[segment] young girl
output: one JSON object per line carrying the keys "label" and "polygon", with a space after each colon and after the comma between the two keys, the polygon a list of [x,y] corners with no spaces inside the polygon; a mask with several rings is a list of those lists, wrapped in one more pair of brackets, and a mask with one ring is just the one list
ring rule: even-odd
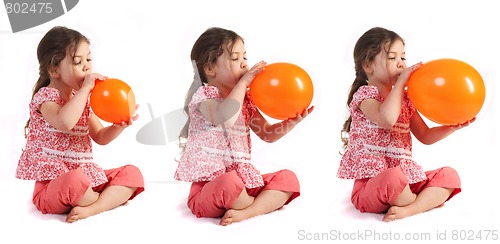
{"label": "young girl", "polygon": [[54,27],[46,33],[40,42],[37,50],[40,77],[34,87],[32,99],[29,106],[30,116],[25,129],[28,129],[26,136],[27,142],[20,158],[16,172],[16,178],[36,181],[32,200],[37,209],[43,213],[60,214],[68,214],[65,221],[72,222],[112,209],[125,203],[144,190],[143,176],[137,166],[127,165],[114,169],[104,170],[93,162],[92,149],[92,140],[101,145],[109,143],[138,118],[136,114],[130,120],[104,127],[90,109],[89,96],[97,79],[106,80],[104,76],[92,72],[91,57],[88,39],[77,31],[63,27]]}
{"label": "young girl", "polygon": [[351,115],[342,128],[345,150],[337,174],[338,178],[355,179],[351,199],[355,207],[361,212],[384,213],[383,222],[402,218],[423,212],[439,206],[461,191],[460,179],[454,168],[444,167],[430,171],[424,172],[421,166],[412,160],[412,144],[410,131],[423,144],[432,144],[446,137],[460,128],[471,123],[474,119],[463,124],[451,126],[440,126],[429,128],[413,106],[407,95],[405,88],[410,74],[421,66],[421,62],[408,68],[405,63],[404,40],[394,32],[380,27],[375,27],[364,33],[357,42],[354,49],[354,55],[356,78],[352,84],[347,103]]}
{"label": "young girl", "polygon": [[250,163],[251,155],[250,129],[266,142],[274,142],[286,134],[298,123],[314,110],[312,106],[296,117],[270,125],[253,104],[249,96],[248,88],[255,76],[264,69],[266,63],[262,61],[248,69],[243,39],[233,31],[215,27],[206,30],[194,44],[191,54],[196,75],[195,80],[186,97],[186,109],[189,115],[189,119],[180,136],[187,139],[174,178],[183,181],[192,182],[187,204],[193,214],[199,217],[221,218],[220,225],[226,225],[276,210],[287,204],[300,195],[298,178],[291,170],[283,170],[263,175]]}

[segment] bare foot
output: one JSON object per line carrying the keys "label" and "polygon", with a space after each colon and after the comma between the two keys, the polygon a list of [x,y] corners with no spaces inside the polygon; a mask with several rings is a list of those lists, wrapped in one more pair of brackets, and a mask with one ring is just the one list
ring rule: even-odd
{"label": "bare foot", "polygon": [[[104,211],[99,209],[96,205],[97,204],[93,204],[89,206],[77,206],[73,207],[69,214],[68,214],[66,218],[66,222],[71,223],[75,222],[75,221],[89,217],[100,213]],[[128,201],[123,203],[119,206],[123,205],[126,205]]]}
{"label": "bare foot", "polygon": [[225,226],[229,225],[229,224],[233,223],[232,214],[235,210],[227,210],[224,215],[221,219],[219,223],[220,225]]}
{"label": "bare foot", "polygon": [[[414,209],[411,205],[407,205],[407,206],[400,207],[398,206],[394,206],[390,207],[386,214],[384,216],[382,220],[386,222],[392,221],[397,219],[401,219],[407,217],[420,213],[420,211]],[[439,205],[434,208],[439,208],[444,206],[444,203],[443,203]]]}
{"label": "bare foot", "polygon": [[226,226],[233,223],[241,221],[245,219],[248,219],[249,217],[245,215],[245,211],[244,210],[240,210],[230,209],[226,211],[224,215],[221,219],[219,224],[223,226]]}
{"label": "bare foot", "polygon": [[387,222],[392,221],[397,219],[401,219],[412,215],[409,208],[407,207],[403,207],[394,206],[390,207],[386,214],[384,216],[382,220],[385,222]]}
{"label": "bare foot", "polygon": [[66,218],[66,222],[71,223],[75,222],[78,220],[86,218],[93,215],[88,207],[84,207],[76,206],[74,207],[73,207],[69,214],[68,214]]}

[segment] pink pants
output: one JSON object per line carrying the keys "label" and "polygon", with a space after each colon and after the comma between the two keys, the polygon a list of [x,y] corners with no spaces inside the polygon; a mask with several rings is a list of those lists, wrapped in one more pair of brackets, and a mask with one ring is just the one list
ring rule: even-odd
{"label": "pink pants", "polygon": [[[90,185],[90,181],[87,175],[80,168],[66,173],[53,180],[41,181],[36,181],[32,200],[37,209],[44,214],[64,214],[69,212],[76,205],[86,192]],[[130,165],[126,165],[121,167],[104,171],[108,179],[108,182],[92,188],[96,192],[101,192],[109,186],[117,185],[131,187],[137,187],[137,191],[128,199],[130,200],[140,193],[144,191],[144,182],[142,174],[137,167]]]}
{"label": "pink pants", "polygon": [[[351,198],[351,200],[354,205],[360,212],[383,213],[389,209],[396,200],[408,183],[408,179],[404,174],[399,166],[398,167],[390,168],[376,176],[371,178],[355,180]],[[443,167],[435,170],[425,172],[427,176],[427,180],[408,185],[413,193],[418,194],[424,189],[428,187],[434,187],[453,188],[455,189],[446,201],[461,191],[461,186],[460,179],[457,172],[453,168],[447,167]]]}
{"label": "pink pants", "polygon": [[[188,207],[198,218],[203,217],[217,218],[223,216],[227,209],[231,208],[234,202],[240,195],[245,188],[244,184],[235,171],[230,171],[219,176],[213,180],[208,182],[196,182],[192,183],[190,192],[188,198]],[[276,172],[262,175],[264,182],[264,186],[250,189],[246,188],[248,195],[256,197],[262,190],[276,190],[290,192],[294,192],[284,205],[287,204],[300,195],[300,188],[298,180],[295,174],[289,170],[281,170]]]}

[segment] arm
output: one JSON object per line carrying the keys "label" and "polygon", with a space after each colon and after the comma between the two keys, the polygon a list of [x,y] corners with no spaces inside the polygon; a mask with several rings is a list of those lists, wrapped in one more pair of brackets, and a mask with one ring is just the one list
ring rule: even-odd
{"label": "arm", "polygon": [[382,103],[374,99],[365,99],[360,103],[359,108],[368,119],[374,122],[379,126],[386,129],[392,128],[396,121],[399,116],[401,109],[402,99],[399,95],[399,92],[394,92],[397,88],[392,88],[391,95],[398,93],[396,95],[391,97],[394,99],[387,99]]}
{"label": "arm", "polygon": [[303,113],[294,118],[288,119],[271,125],[262,115],[258,110],[255,111],[253,116],[250,121],[250,126],[252,130],[260,138],[264,141],[271,143],[277,141],[289,132],[300,122],[309,114],[314,110],[314,105],[309,108],[304,110]]}
{"label": "arm", "polygon": [[396,122],[400,114],[404,93],[404,89],[412,72],[419,68],[421,66],[421,62],[416,64],[404,70],[400,75],[398,79],[393,87],[385,99],[383,103],[380,102],[374,99],[367,99],[361,102],[359,106],[360,110],[364,113],[367,118],[374,122],[379,126],[386,129],[392,128]]}
{"label": "arm", "polygon": [[68,102],[62,107],[57,104],[53,102],[46,102],[41,105],[40,111],[45,120],[52,126],[61,131],[67,132],[71,130],[76,124],[80,118],[86,105],[88,97],[93,88],[96,79],[105,79],[105,77],[101,75],[97,74],[92,74],[87,76],[78,92],[70,98]]}
{"label": "arm", "polygon": [[449,126],[445,125],[438,126],[429,128],[425,122],[416,110],[410,120],[410,127],[411,131],[415,137],[423,144],[428,145],[435,143],[445,138],[454,132],[462,128],[467,126],[471,123],[475,121],[475,118],[462,124]]}

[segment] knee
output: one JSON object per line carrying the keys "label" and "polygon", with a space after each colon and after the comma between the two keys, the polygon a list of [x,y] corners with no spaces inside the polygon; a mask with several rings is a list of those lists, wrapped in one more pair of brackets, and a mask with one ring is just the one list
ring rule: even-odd
{"label": "knee", "polygon": [[193,183],[191,189],[188,199],[188,208],[198,217],[220,217],[224,214],[225,210],[231,207],[235,200],[237,200],[245,188],[244,184],[234,170],[220,175],[211,181],[206,183]]}
{"label": "knee", "polygon": [[407,176],[405,175],[400,167],[394,167],[386,170],[382,173],[381,172],[379,183],[385,186],[386,189],[390,191],[397,191],[401,190],[401,187],[405,187],[408,182]]}
{"label": "knee", "polygon": [[367,189],[366,196],[377,202],[372,211],[380,211],[384,209],[385,205],[389,204],[393,205],[397,199],[403,191],[408,185],[408,181],[407,177],[403,171],[400,167],[394,167],[386,170],[377,176],[369,180]]}
{"label": "knee", "polygon": [[90,185],[90,181],[86,173],[80,168],[73,170],[66,173],[63,177],[64,184],[59,185],[62,187],[67,187],[68,189],[72,189],[76,186],[80,186],[86,189]]}
{"label": "knee", "polygon": [[449,177],[458,178],[459,178],[459,174],[458,173],[454,168],[446,166],[447,167],[442,167],[440,171],[440,173]]}
{"label": "knee", "polygon": [[451,167],[445,166],[440,169],[439,174],[441,178],[446,178],[450,180],[448,181],[459,182],[460,182],[460,177],[458,173],[455,169]]}
{"label": "knee", "polygon": [[300,184],[298,178],[295,173],[287,169],[283,169],[274,173],[264,175],[264,184],[266,185],[264,189],[270,189],[283,191],[292,194],[286,204],[292,200],[300,195]]}
{"label": "knee", "polygon": [[218,176],[215,180],[214,178],[213,183],[220,186],[225,186],[223,187],[216,187],[216,189],[214,190],[221,191],[226,191],[230,189],[233,189],[237,191],[239,190],[241,192],[240,188],[244,188],[244,184],[242,180],[237,175],[236,171],[231,171]]}
{"label": "knee", "polygon": [[277,175],[281,179],[292,184],[293,185],[298,185],[299,183],[298,177],[296,175],[293,171],[286,169],[284,169],[280,171],[279,172]]}
{"label": "knee", "polygon": [[38,191],[33,197],[33,202],[37,208],[44,213],[50,213],[61,214],[66,212],[79,201],[91,185],[90,180],[83,170],[80,168],[68,172],[51,181],[46,184],[37,183]]}
{"label": "knee", "polygon": [[120,173],[121,174],[126,176],[130,176],[141,181],[145,181],[144,180],[142,173],[139,168],[133,165],[124,165]]}

